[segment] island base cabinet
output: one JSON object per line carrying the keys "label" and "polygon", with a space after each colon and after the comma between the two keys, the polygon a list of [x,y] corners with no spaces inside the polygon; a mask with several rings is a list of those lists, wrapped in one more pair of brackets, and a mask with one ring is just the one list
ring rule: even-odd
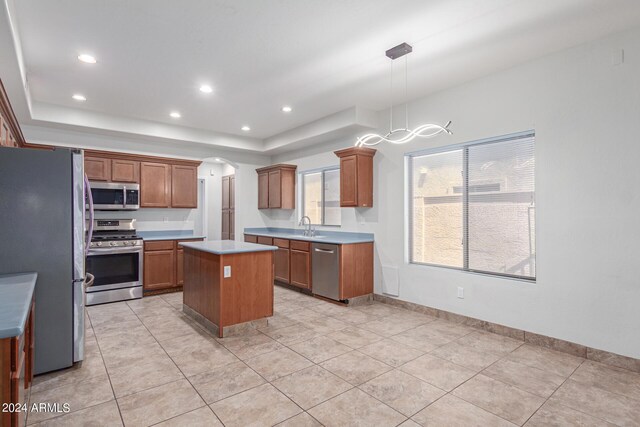
{"label": "island base cabinet", "polygon": [[[25,326],[25,332],[20,336],[0,339],[0,403],[3,409],[0,413],[0,427],[26,426],[26,418],[27,412],[24,411],[24,405],[28,405],[31,382],[33,378],[34,342],[34,304],[32,300],[31,308]],[[8,411],[4,411],[6,403]]]}
{"label": "island base cabinet", "polygon": [[[222,338],[226,327],[273,316],[273,302],[274,256],[272,251],[265,251],[219,255],[188,248],[184,248],[184,309],[187,314],[195,312],[195,318],[209,329],[214,328],[217,335]],[[229,267],[230,277],[224,277],[224,267]]]}

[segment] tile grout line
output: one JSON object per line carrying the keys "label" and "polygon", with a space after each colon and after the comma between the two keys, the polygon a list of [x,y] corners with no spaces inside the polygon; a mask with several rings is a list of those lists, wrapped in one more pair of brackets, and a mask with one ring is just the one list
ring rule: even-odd
{"label": "tile grout line", "polygon": [[[159,421],[153,425],[158,424],[171,419],[184,415],[188,413],[205,407],[209,408],[216,418],[224,425],[217,415],[209,406],[205,400],[197,389],[191,382],[182,370],[169,354],[162,344],[157,338],[147,327],[142,320],[134,310],[134,313],[136,316],[151,335],[166,355],[172,362],[178,370],[200,398],[204,404],[204,406],[199,407],[190,411],[184,412],[177,415],[166,420]],[[171,306],[175,311],[180,311],[177,309],[162,297],[162,295],[158,295],[163,301]],[[145,391],[168,384],[171,384],[171,382],[164,384],[144,390]],[[181,379],[176,381],[181,381]]]}
{"label": "tile grout line", "polygon": [[[93,332],[94,336],[104,367],[113,395],[114,400],[116,404],[122,425],[125,426],[124,420],[120,406],[118,401],[116,397],[115,390],[113,386],[102,350],[98,339],[96,333],[90,313],[88,311],[85,305],[85,311],[90,321],[91,328]],[[130,307],[126,306],[132,311]]]}

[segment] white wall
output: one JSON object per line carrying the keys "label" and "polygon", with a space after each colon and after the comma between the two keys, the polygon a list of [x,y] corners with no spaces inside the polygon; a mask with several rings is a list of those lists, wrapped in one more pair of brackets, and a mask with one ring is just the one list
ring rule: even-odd
{"label": "white wall", "polygon": [[[374,209],[342,209],[342,230],[374,232],[376,241],[376,292],[381,293],[380,265],[398,266],[400,276],[400,299],[534,332],[633,357],[640,357],[640,281],[638,271],[638,252],[640,199],[636,188],[640,181],[640,141],[640,28],[577,47],[418,100],[410,104],[410,120],[415,126],[424,122],[443,123],[452,119],[454,135],[415,141],[402,146],[380,145],[374,160]],[[406,264],[404,154],[415,150],[470,141],[530,129],[536,131],[537,279],[535,284],[434,267]],[[277,156],[271,161],[294,163],[301,170],[337,164],[337,158],[329,151],[353,145],[355,138],[349,138],[300,152]],[[296,220],[295,212],[273,212],[259,215],[266,225],[293,226]],[[612,52],[624,48],[625,63],[612,66]],[[253,185],[247,199],[255,203],[256,174],[252,174]],[[465,288],[465,299],[455,298],[458,285]],[[385,129],[387,125],[384,111],[380,117]],[[251,226],[260,226],[258,219]]]}

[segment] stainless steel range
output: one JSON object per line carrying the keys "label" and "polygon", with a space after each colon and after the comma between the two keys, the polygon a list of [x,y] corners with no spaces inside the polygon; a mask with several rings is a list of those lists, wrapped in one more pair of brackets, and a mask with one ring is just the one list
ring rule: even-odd
{"label": "stainless steel range", "polygon": [[101,219],[93,221],[93,232],[86,262],[86,271],[93,276],[93,283],[87,285],[86,291],[87,305],[93,305],[139,298],[143,297],[143,242],[142,238],[136,235],[135,219],[123,220],[105,220]]}

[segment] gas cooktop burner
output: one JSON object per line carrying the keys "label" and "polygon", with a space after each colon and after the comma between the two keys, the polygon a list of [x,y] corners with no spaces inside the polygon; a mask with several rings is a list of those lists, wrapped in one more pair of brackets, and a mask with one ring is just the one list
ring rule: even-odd
{"label": "gas cooktop burner", "polygon": [[98,241],[121,240],[134,240],[141,239],[141,237],[135,234],[127,235],[115,235],[111,234],[105,235],[98,235],[94,234],[92,238],[92,241]]}

